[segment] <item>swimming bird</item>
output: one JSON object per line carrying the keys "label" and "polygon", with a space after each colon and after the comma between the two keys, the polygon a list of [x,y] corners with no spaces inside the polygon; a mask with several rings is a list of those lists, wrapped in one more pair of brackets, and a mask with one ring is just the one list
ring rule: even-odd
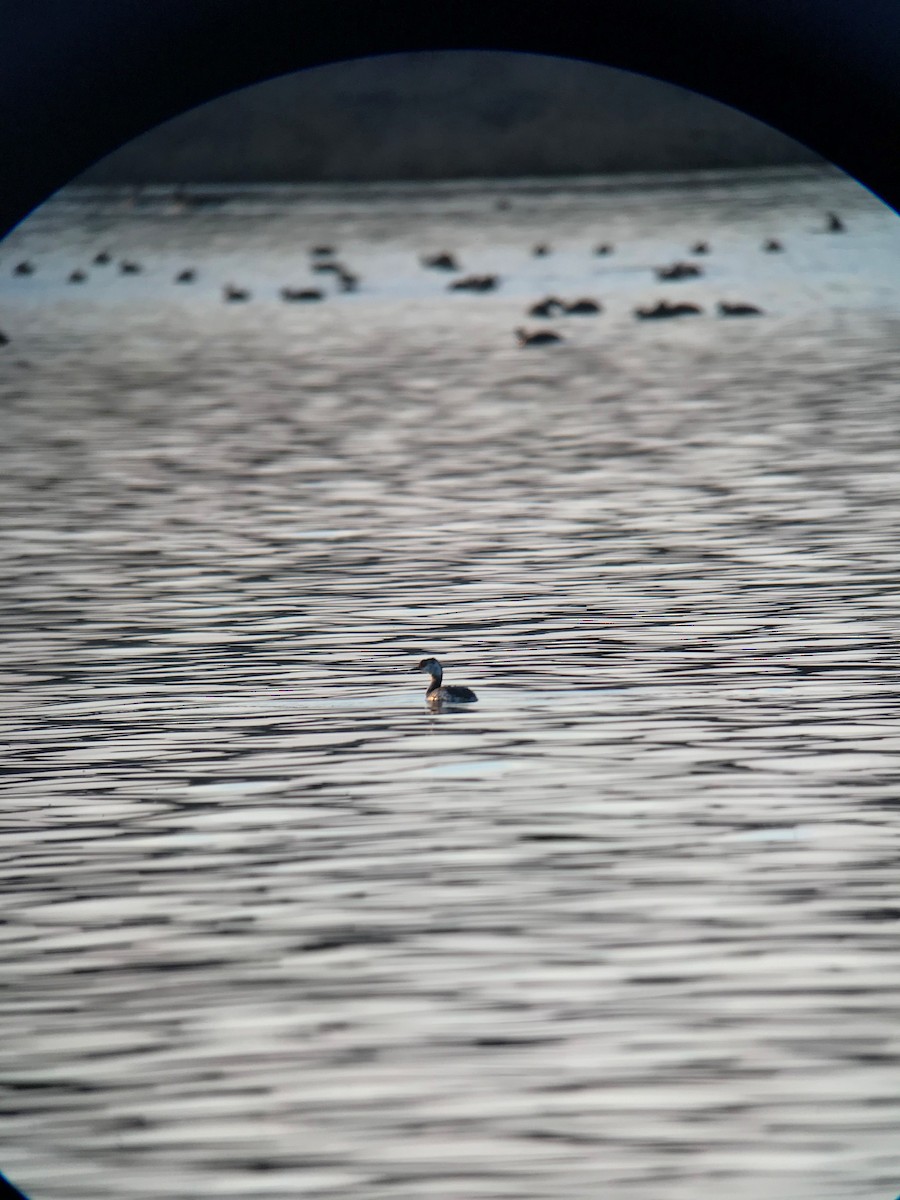
{"label": "swimming bird", "polygon": [[468,687],[452,685],[448,686],[442,686],[443,667],[436,658],[430,657],[421,660],[414,670],[427,672],[431,677],[431,682],[426,692],[426,700],[431,705],[470,703],[477,701],[477,695]]}
{"label": "swimming bird", "polygon": [[458,271],[460,268],[456,258],[451,254],[447,252],[442,252],[437,254],[422,257],[420,261],[424,267],[435,269],[451,271]]}
{"label": "swimming bird", "polygon": [[602,305],[591,299],[587,298],[583,298],[565,305],[564,308],[565,313],[571,315],[592,315],[602,312]]}
{"label": "swimming bird", "polygon": [[636,308],[633,314],[639,319],[659,319],[699,314],[703,311],[699,306],[688,303],[680,303],[674,304],[666,300],[661,300],[652,308]]}
{"label": "swimming bird", "polygon": [[552,252],[551,247],[546,243],[539,243],[533,247],[532,254],[536,257],[541,257],[546,256]]}
{"label": "swimming bird", "polygon": [[196,278],[196,273],[194,269],[188,268],[182,270],[176,275],[175,280],[176,283],[193,283]]}
{"label": "swimming bird", "polygon": [[733,303],[725,301],[718,302],[718,314],[721,316],[739,316],[762,315],[762,310],[751,304],[741,302]]}
{"label": "swimming bird", "polygon": [[528,311],[528,316],[545,318],[550,317],[556,313],[564,311],[565,307],[564,303],[556,297],[546,297],[548,298],[534,304]]}
{"label": "swimming bird", "polygon": [[68,275],[68,282],[73,284],[82,283],[87,279],[87,275],[83,270],[75,269]]}
{"label": "swimming bird", "polygon": [[699,277],[703,273],[701,268],[693,264],[681,262],[677,262],[668,266],[654,269],[658,280],[671,281],[675,281],[687,278],[692,278]]}
{"label": "swimming bird", "polygon": [[600,243],[594,249],[594,256],[607,256],[613,253],[614,249],[613,245],[609,243]]}
{"label": "swimming bird", "polygon": [[520,347],[548,345],[561,342],[564,340],[561,336],[550,330],[541,331],[530,333],[525,329],[520,327],[513,331],[516,336]]}
{"label": "swimming bird", "polygon": [[448,286],[448,290],[457,290],[479,292],[493,291],[498,285],[498,277],[494,275],[471,275],[451,282]]}
{"label": "swimming bird", "polygon": [[93,261],[95,265],[108,265],[111,261],[111,254],[107,251],[100,251],[95,256]]}
{"label": "swimming bird", "polygon": [[773,253],[783,252],[783,244],[777,239],[771,238],[764,241],[762,248],[764,252]]}
{"label": "swimming bird", "polygon": [[23,276],[32,275],[34,272],[34,267],[29,261],[25,260],[17,264],[13,270],[13,274]]}
{"label": "swimming bird", "polygon": [[140,264],[131,260],[122,260],[119,265],[120,274],[136,274],[141,272],[142,268]]}
{"label": "swimming bird", "polygon": [[283,300],[289,302],[313,302],[322,300],[324,297],[324,293],[317,289],[298,289],[287,287],[283,287],[280,291],[280,295]]}
{"label": "swimming bird", "polygon": [[827,213],[827,231],[833,233],[838,233],[845,232],[845,225],[839,216],[832,212]]}
{"label": "swimming bird", "polygon": [[705,241],[698,241],[692,245],[690,252],[694,255],[704,255],[709,253],[709,244]]}
{"label": "swimming bird", "polygon": [[236,287],[228,283],[223,289],[223,299],[227,302],[242,302],[250,299],[250,292],[246,289]]}

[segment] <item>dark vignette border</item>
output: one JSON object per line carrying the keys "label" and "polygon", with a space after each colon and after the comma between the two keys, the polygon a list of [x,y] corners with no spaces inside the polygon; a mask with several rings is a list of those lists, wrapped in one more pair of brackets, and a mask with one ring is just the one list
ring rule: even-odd
{"label": "dark vignette border", "polygon": [[65,0],[0,0],[0,155],[5,179],[0,198],[0,235],[6,232],[43,200],[104,155],[161,122],[226,92],[299,69],[373,54],[436,49],[496,49],[548,54],[594,61],[673,82],[733,106],[781,130],[836,164],[893,207],[900,208],[900,158],[895,149],[900,120],[900,4],[895,0],[579,0],[557,0],[548,8],[501,0],[329,0],[91,0],[87,5]]}

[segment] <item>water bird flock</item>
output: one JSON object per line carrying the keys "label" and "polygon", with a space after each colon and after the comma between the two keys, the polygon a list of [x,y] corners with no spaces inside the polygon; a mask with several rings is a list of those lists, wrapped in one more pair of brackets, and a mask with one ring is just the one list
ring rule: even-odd
{"label": "water bird flock", "polygon": [[[600,315],[605,305],[590,296],[568,301],[551,294],[531,304],[526,311],[529,317],[542,319]],[[353,292],[359,288],[360,278],[336,257],[336,247],[329,244],[317,244],[309,248],[310,270],[316,274],[333,276],[340,291]],[[659,299],[654,304],[637,306],[631,312],[640,321],[667,319],[701,315],[704,309],[696,303]],[[503,281],[497,274],[467,274],[452,281],[445,287],[452,292],[486,293],[496,291]],[[679,260],[667,265],[651,268],[657,280],[668,283],[702,278],[705,271],[696,263]],[[513,331],[520,347],[550,346],[566,341],[561,334],[549,329],[532,331],[519,327]],[[462,269],[457,256],[448,250],[421,254],[418,262],[426,269],[458,274]],[[286,286],[279,288],[278,296],[285,303],[311,303],[325,301],[329,294],[319,288]],[[721,318],[761,316],[765,311],[754,304],[742,301],[718,300],[713,311]],[[222,299],[227,303],[249,302],[253,296],[249,289],[229,282],[222,286]],[[821,232],[836,234],[846,232],[846,225],[837,213],[827,212]],[[117,264],[120,275],[137,275],[143,272],[143,264],[133,258],[121,258]],[[194,283],[199,276],[196,267],[184,267],[173,276],[176,284]],[[31,260],[25,259],[13,265],[12,274],[19,277],[33,276],[37,269]],[[82,267],[75,267],[67,274],[69,284],[86,284],[91,277]],[[784,245],[778,238],[768,237],[759,248],[766,253],[784,253]],[[691,244],[689,252],[695,257],[711,254],[710,242],[698,239]],[[112,252],[105,247],[94,254],[93,266],[106,266],[113,262]],[[593,247],[593,256],[606,257],[614,253],[615,247],[611,242],[600,242]],[[531,255],[540,258],[552,254],[552,247],[546,241],[532,246]],[[0,334],[0,346],[9,343],[9,337]]]}

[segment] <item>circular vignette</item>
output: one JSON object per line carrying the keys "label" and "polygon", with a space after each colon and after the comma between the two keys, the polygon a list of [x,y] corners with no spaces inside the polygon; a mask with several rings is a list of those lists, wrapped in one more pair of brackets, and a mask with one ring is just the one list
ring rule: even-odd
{"label": "circular vignette", "polygon": [[549,22],[540,8],[527,9],[508,0],[468,7],[442,0],[423,6],[416,0],[391,0],[376,6],[365,0],[347,0],[339,6],[266,0],[250,6],[243,0],[163,0],[93,0],[88,9],[65,0],[36,0],[5,11],[0,100],[8,118],[0,133],[0,153],[6,169],[0,212],[0,235],[8,231],[44,199],[106,154],[173,116],[236,89],[303,68],[376,54],[439,49],[497,49],[577,58],[640,73],[686,87],[748,113],[820,153],[894,207],[900,207],[900,164],[895,157],[895,131],[900,122],[900,79],[894,70],[900,38],[900,7],[892,0],[819,0],[814,7],[801,0],[696,0],[607,0],[598,12],[572,0],[560,0]]}

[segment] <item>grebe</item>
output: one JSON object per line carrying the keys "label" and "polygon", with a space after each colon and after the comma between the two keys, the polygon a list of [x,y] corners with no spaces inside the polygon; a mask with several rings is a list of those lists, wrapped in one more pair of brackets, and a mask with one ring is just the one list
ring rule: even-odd
{"label": "grebe", "polygon": [[443,671],[441,663],[433,657],[428,657],[420,661],[414,670],[428,672],[431,677],[431,682],[426,694],[426,701],[432,705],[466,703],[476,702],[477,698],[476,694],[466,686],[441,686]]}

